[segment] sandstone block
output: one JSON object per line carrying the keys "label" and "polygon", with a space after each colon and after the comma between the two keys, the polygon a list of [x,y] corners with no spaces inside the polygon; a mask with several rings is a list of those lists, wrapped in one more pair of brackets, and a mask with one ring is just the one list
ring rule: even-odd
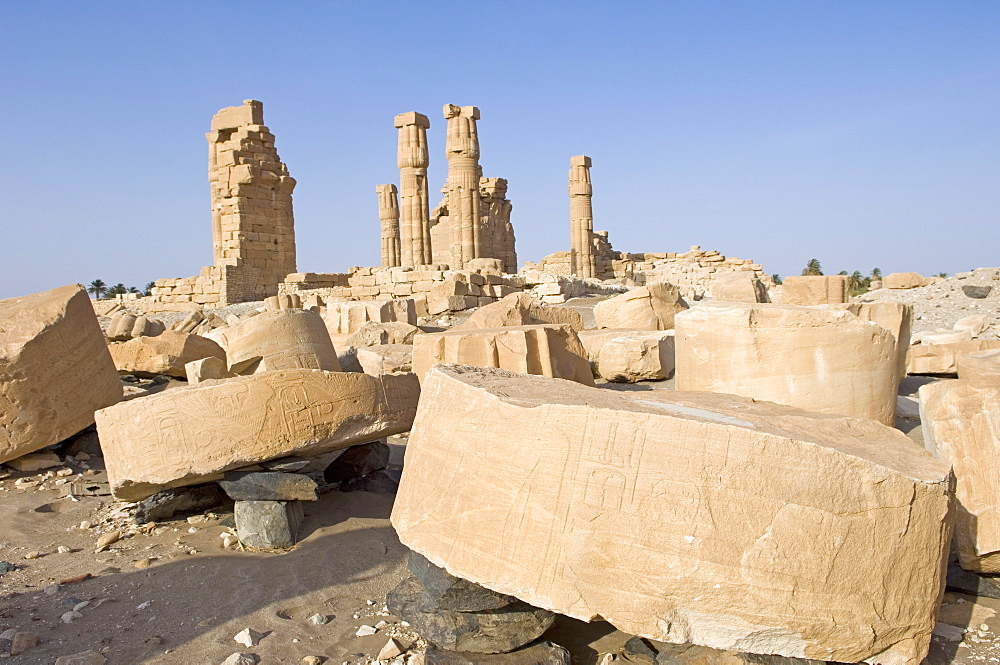
{"label": "sandstone block", "polygon": [[1000,383],[990,386],[978,386],[967,380],[947,380],[924,385],[919,389],[921,421],[925,445],[939,457],[952,463],[956,480],[955,492],[958,506],[955,528],[955,539],[961,566],[968,570],[989,573],[1000,573],[1000,495],[997,491],[996,479],[1000,474]]}
{"label": "sandstone block", "polygon": [[986,317],[982,315],[971,315],[957,319],[953,325],[954,330],[967,330],[973,338],[984,332],[989,327],[989,323]]}
{"label": "sandstone block", "polygon": [[246,546],[259,549],[270,549],[291,548],[295,543],[299,528],[304,517],[302,502],[297,501],[236,501],[234,509],[237,533],[240,542]]}
{"label": "sandstone block", "polygon": [[902,433],[872,421],[820,414],[730,395],[666,392],[623,393],[493,369],[443,366],[429,370],[407,449],[407,460],[391,519],[402,543],[454,575],[540,607],[588,621],[600,616],[627,633],[657,640],[821,660],[917,665],[926,654],[944,584],[943,574],[951,533],[951,468],[917,447]]}
{"label": "sandstone block", "polygon": [[849,303],[832,306],[838,308],[842,308],[854,314],[863,320],[872,322],[886,329],[892,334],[896,344],[897,373],[900,381],[906,376],[906,357],[910,344],[913,314],[913,306],[907,303],[887,302],[875,302],[871,303]]}
{"label": "sandstone block", "polygon": [[674,372],[675,358],[674,331],[647,331],[599,329],[582,331],[577,334],[586,350],[596,375],[608,381],[619,382],[632,382],[644,380],[665,380]]}
{"label": "sandstone block", "polygon": [[847,303],[849,299],[848,295],[849,277],[845,275],[833,275],[829,276],[789,276],[784,279],[782,285],[782,297],[784,305],[814,305]]}
{"label": "sandstone block", "polygon": [[111,487],[118,499],[139,500],[159,490],[213,480],[225,471],[288,455],[315,455],[410,429],[420,388],[412,375],[369,376],[365,374],[292,369],[208,382],[171,390],[100,411],[96,418]]}
{"label": "sandstone block", "polygon": [[414,325],[400,321],[386,323],[370,322],[363,325],[354,333],[347,337],[345,341],[346,345],[359,348],[363,347],[390,344],[405,344],[412,345],[415,335],[420,333],[420,329]]}
{"label": "sandstone block", "polygon": [[687,303],[681,298],[679,288],[669,283],[663,282],[637,288],[599,303],[594,307],[594,315],[599,328],[646,330],[668,330],[674,328],[674,316],[688,308]]}
{"label": "sandstone block", "polygon": [[676,386],[678,390],[730,393],[824,413],[869,418],[890,426],[894,423],[897,387],[896,340],[886,328],[862,320],[846,311],[787,305],[724,303],[707,303],[677,316],[676,345]]}
{"label": "sandstone block", "polygon": [[357,361],[365,373],[374,375],[406,373],[412,371],[413,345],[399,344],[386,344],[357,348],[355,354]]}
{"label": "sandstone block", "polygon": [[882,281],[882,287],[889,289],[910,289],[924,286],[926,282],[925,278],[918,273],[910,272],[905,273],[892,273],[884,277]]}
{"label": "sandstone block", "polygon": [[711,282],[712,299],[723,301],[758,303],[766,303],[770,302],[766,287],[757,277],[755,273],[744,271],[730,271],[716,274]]}
{"label": "sandstone block", "polygon": [[185,364],[185,372],[188,383],[193,385],[207,380],[229,378],[235,375],[229,372],[225,360],[216,356],[209,356],[209,357],[189,362]]}
{"label": "sandstone block", "polygon": [[484,329],[458,330],[416,335],[413,349],[413,371],[421,379],[434,364],[451,363],[481,367],[497,367],[513,371],[567,379],[593,386],[593,378],[586,352],[577,335],[569,326],[545,324]]}
{"label": "sandstone block", "polygon": [[986,351],[962,354],[956,358],[956,367],[959,378],[967,380],[976,385],[1000,385],[1000,348]]}
{"label": "sandstone block", "polygon": [[93,423],[95,410],[114,404],[122,399],[123,389],[91,302],[82,286],[72,285],[22,297],[0,300],[0,463],[58,442],[76,433]]}
{"label": "sandstone block", "polygon": [[329,333],[321,316],[309,310],[291,308],[263,313],[257,316],[245,319],[223,331],[222,340],[230,370],[235,373],[254,373],[295,368],[340,371],[340,366]]}
{"label": "sandstone block", "polygon": [[135,314],[127,311],[121,311],[112,315],[107,327],[105,334],[110,341],[125,341],[133,337],[132,331],[138,318]]}
{"label": "sandstone block", "polygon": [[909,348],[907,358],[907,373],[912,374],[945,375],[956,375],[958,371],[958,360],[962,355],[996,349],[1000,349],[1000,340],[972,340],[946,344],[915,344]]}
{"label": "sandstone block", "polygon": [[144,377],[163,375],[186,379],[185,365],[190,362],[213,356],[225,361],[226,357],[225,351],[215,342],[198,335],[168,330],[157,336],[135,338],[123,343],[116,343],[108,347],[118,372]]}

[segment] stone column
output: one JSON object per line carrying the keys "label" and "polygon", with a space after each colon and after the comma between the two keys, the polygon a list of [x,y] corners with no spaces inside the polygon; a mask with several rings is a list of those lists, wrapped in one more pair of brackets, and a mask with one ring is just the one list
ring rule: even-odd
{"label": "stone column", "polygon": [[448,103],[443,110],[447,123],[446,152],[449,166],[446,193],[452,236],[452,268],[461,268],[469,261],[480,256],[479,225],[481,203],[480,190],[481,168],[479,164],[479,146],[476,123],[480,116],[479,109],[474,106],[459,107]]}
{"label": "stone column", "polygon": [[386,267],[395,267],[400,266],[401,258],[400,233],[400,212],[396,186],[392,184],[385,184],[376,186],[376,191],[378,195],[379,215],[381,222],[381,266]]}
{"label": "stone column", "polygon": [[596,258],[593,247],[592,185],[590,175],[591,159],[583,155],[571,157],[571,168],[569,172],[570,219],[571,223],[571,273],[584,278],[592,278],[596,276]]}
{"label": "stone column", "polygon": [[429,161],[426,132],[429,127],[429,120],[425,115],[413,112],[395,115],[394,126],[399,129],[397,161],[400,171],[400,265],[409,267],[430,264],[432,260],[430,233],[430,220],[427,172]]}

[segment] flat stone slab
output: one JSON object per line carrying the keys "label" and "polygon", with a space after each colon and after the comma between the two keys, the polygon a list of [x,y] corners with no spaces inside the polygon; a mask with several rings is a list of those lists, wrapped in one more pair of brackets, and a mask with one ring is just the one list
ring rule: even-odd
{"label": "flat stone slab", "polygon": [[223,480],[218,481],[219,485],[231,499],[238,501],[314,501],[318,500],[316,481],[303,474],[278,472],[231,471],[226,473]]}

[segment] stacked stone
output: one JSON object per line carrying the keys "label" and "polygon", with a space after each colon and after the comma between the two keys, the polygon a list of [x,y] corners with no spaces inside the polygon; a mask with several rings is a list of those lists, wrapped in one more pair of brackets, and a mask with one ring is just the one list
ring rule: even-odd
{"label": "stacked stone", "polygon": [[538,639],[552,624],[555,617],[553,613],[527,604],[511,596],[498,593],[468,581],[453,576],[418,553],[412,551],[406,564],[412,576],[405,579],[388,595],[387,602],[389,611],[412,626],[430,645],[424,657],[424,665],[470,665],[487,662],[496,665],[532,663],[538,665],[570,665],[569,653],[561,647]]}
{"label": "stacked stone", "polygon": [[230,471],[218,483],[228,496],[235,501],[235,518],[238,538],[243,545],[258,549],[276,549],[293,547],[304,515],[302,501],[318,501],[317,484],[313,479],[300,472],[309,465],[309,460],[297,458],[286,458],[262,464],[265,470],[255,471]]}
{"label": "stacked stone", "polygon": [[247,99],[242,106],[224,108],[213,117],[211,130],[206,136],[209,143],[209,178],[211,185],[215,267],[232,266],[237,269],[226,276],[224,302],[241,302],[277,294],[277,285],[287,274],[295,272],[295,248],[292,206],[292,192],[296,184],[275,149],[274,136],[263,123],[263,103]]}
{"label": "stacked stone", "polygon": [[198,305],[215,305],[221,302],[225,278],[223,269],[211,266],[202,268],[200,275],[186,278],[169,278],[156,280],[151,290],[152,299],[155,304],[146,307],[146,311],[182,311]]}
{"label": "stacked stone", "polygon": [[382,323],[401,322],[416,326],[417,316],[416,304],[413,299],[400,299],[396,300],[381,300],[338,302],[330,302],[325,305],[324,319],[330,335],[348,335],[356,332],[368,323]]}
{"label": "stacked stone", "polygon": [[517,273],[517,260],[515,246],[515,236],[510,220],[512,205],[506,198],[508,180],[501,178],[480,178],[480,193],[482,201],[482,221],[480,230],[482,243],[481,256],[498,258],[501,262],[503,273]]}

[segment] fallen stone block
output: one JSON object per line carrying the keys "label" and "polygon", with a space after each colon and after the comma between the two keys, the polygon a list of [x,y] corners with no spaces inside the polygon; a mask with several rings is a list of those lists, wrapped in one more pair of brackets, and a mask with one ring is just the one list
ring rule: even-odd
{"label": "fallen stone block", "polygon": [[665,380],[674,372],[675,356],[674,331],[647,331],[598,329],[581,331],[578,335],[590,359],[594,373],[605,380],[615,382],[632,382],[644,380]]}
{"label": "fallen stone block", "polygon": [[833,305],[833,307],[847,310],[862,320],[874,323],[888,330],[893,336],[895,342],[898,380],[902,380],[906,375],[906,357],[911,341],[911,334],[913,315],[913,306],[907,303],[887,302],[874,302],[872,303],[848,303],[840,305]]}
{"label": "fallen stone block", "polygon": [[1000,574],[1000,495],[997,491],[996,479],[1000,474],[1000,384],[993,386],[978,386],[966,380],[936,381],[919,388],[921,420],[925,445],[932,453],[952,464],[956,480],[955,493],[958,505],[955,529],[955,542],[961,566],[969,570]]}
{"label": "fallen stone block", "polygon": [[455,330],[488,329],[512,326],[547,324],[566,324],[578,332],[584,329],[583,320],[579,313],[567,307],[552,306],[535,301],[529,292],[511,293],[496,302],[476,309],[466,321],[451,329]]}
{"label": "fallen stone block", "polygon": [[963,355],[996,349],[1000,349],[1000,340],[973,340],[946,344],[915,344],[909,348],[907,356],[907,373],[912,374],[919,374],[952,376],[957,375],[959,359]]}
{"label": "fallen stone block", "polygon": [[918,273],[912,272],[904,273],[892,273],[883,277],[882,282],[882,287],[888,289],[910,289],[925,286],[928,282],[923,276]]}
{"label": "fallen stone block", "polygon": [[830,276],[789,276],[784,279],[782,285],[782,303],[786,305],[817,305],[847,303],[849,299],[848,293],[849,277],[844,275],[834,275]]}
{"label": "fallen stone block", "polygon": [[745,271],[730,271],[728,272],[716,273],[711,282],[711,297],[716,300],[723,301],[757,303],[771,303],[766,287],[754,273]]}
{"label": "fallen stone block", "polygon": [[401,344],[412,345],[414,337],[421,332],[417,326],[400,321],[382,323],[378,322],[369,322],[364,324],[355,332],[347,337],[345,341],[346,345],[358,348],[370,346],[393,344]]}
{"label": "fallen stone block", "polygon": [[289,308],[268,312],[243,320],[222,332],[222,344],[225,349],[230,371],[239,374],[247,374],[294,368],[322,370],[336,372],[341,370],[337,355],[322,317],[309,310]]}
{"label": "fallen stone block", "polygon": [[123,389],[91,302],[82,286],[72,285],[22,297],[0,300],[0,463],[62,441],[93,424],[95,410],[117,403],[122,399]]}
{"label": "fallen stone block", "polygon": [[230,378],[235,375],[228,370],[226,360],[215,356],[209,356],[209,357],[189,362],[185,364],[185,373],[188,383],[192,385],[203,382],[203,381]]}
{"label": "fallen stone block", "polygon": [[356,349],[355,354],[357,361],[365,373],[374,375],[406,373],[412,371],[413,346],[405,344],[386,344],[376,346],[360,347]]}
{"label": "fallen stone block", "polygon": [[554,614],[518,600],[499,609],[468,612],[442,609],[426,599],[416,578],[410,577],[403,580],[387,597],[387,607],[391,613],[409,623],[418,634],[430,643],[442,649],[494,654],[512,651],[537,639],[554,622]]}
{"label": "fallen stone block", "polygon": [[890,426],[894,423],[897,387],[897,350],[895,337],[883,327],[860,319],[849,312],[823,308],[783,305],[727,303],[707,303],[677,316],[676,336],[676,390],[729,393],[830,414],[869,418]]}
{"label": "fallen stone block", "polygon": [[420,378],[435,364],[452,363],[482,367],[497,367],[513,371],[567,379],[590,385],[594,382],[586,352],[577,335],[568,325],[541,325],[516,326],[488,329],[456,330],[418,335],[415,339],[412,364],[414,373]]}
{"label": "fallen stone block", "polygon": [[959,354],[956,359],[956,368],[959,378],[966,380],[978,385],[1000,384],[1000,348],[978,352]]}
{"label": "fallen stone block", "polygon": [[420,389],[414,375],[388,375],[376,378],[365,374],[298,369],[274,371],[175,389],[99,411],[96,418],[109,479],[116,498],[137,501],[162,489],[216,480],[226,471],[289,455],[310,456],[410,430]]}
{"label": "fallen stone block", "polygon": [[302,503],[298,501],[236,501],[234,511],[238,538],[244,546],[260,549],[277,549],[290,548],[295,544],[299,528],[304,517]]}
{"label": "fallen stone block", "polygon": [[317,484],[309,476],[297,473],[246,471],[232,471],[226,473],[223,479],[217,483],[229,497],[236,501],[318,501]]}
{"label": "fallen stone block", "polygon": [[594,314],[598,328],[649,330],[669,330],[674,328],[674,316],[688,308],[687,303],[681,298],[679,288],[669,283],[663,282],[636,288],[625,293],[600,302],[594,308]]}
{"label": "fallen stone block", "polygon": [[139,502],[134,519],[137,524],[165,521],[176,517],[205,511],[228,502],[227,497],[218,485],[214,483],[204,484],[160,491],[146,498]]}
{"label": "fallen stone block", "polygon": [[63,465],[62,459],[54,453],[50,452],[35,452],[7,461],[6,464],[17,471],[24,473],[30,473]]}
{"label": "fallen stone block", "polygon": [[145,378],[162,375],[185,379],[186,375],[185,364],[212,356],[225,360],[226,355],[223,349],[216,343],[198,335],[168,330],[157,336],[135,338],[123,343],[115,343],[108,347],[118,372],[130,374]]}
{"label": "fallen stone block", "polygon": [[587,621],[601,617],[630,634],[673,643],[689,642],[720,649],[843,662],[918,664],[927,652],[944,581],[943,572],[951,535],[951,467],[915,446],[903,433],[870,420],[826,415],[730,395],[666,392],[625,393],[499,370],[445,365],[430,370],[425,378],[420,407],[407,445],[406,464],[391,519],[401,542],[451,574],[549,610]]}
{"label": "fallen stone block", "polygon": [[972,315],[958,318],[953,325],[954,330],[965,330],[969,332],[972,337],[976,337],[985,331],[989,327],[989,323],[987,317],[982,315]]}

